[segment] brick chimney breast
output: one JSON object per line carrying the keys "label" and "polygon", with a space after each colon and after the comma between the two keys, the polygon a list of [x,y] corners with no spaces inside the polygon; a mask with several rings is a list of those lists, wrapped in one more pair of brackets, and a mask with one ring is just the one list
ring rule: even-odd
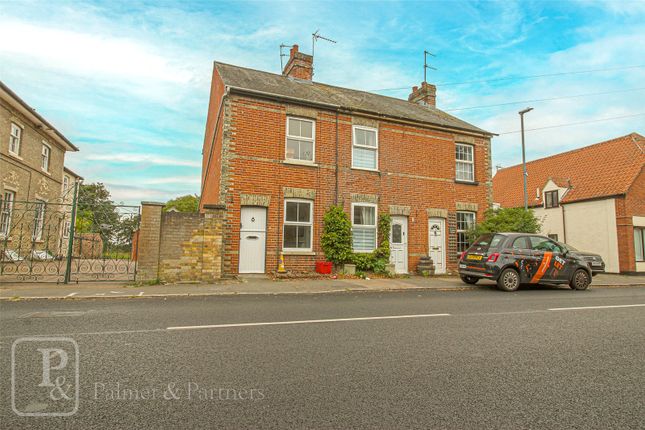
{"label": "brick chimney breast", "polygon": [[429,107],[436,107],[436,86],[426,82],[422,82],[421,87],[414,86],[411,93],[408,98],[408,101],[414,103]]}
{"label": "brick chimney breast", "polygon": [[313,56],[299,52],[299,47],[296,43],[290,50],[290,57],[282,73],[284,76],[311,81],[313,74]]}

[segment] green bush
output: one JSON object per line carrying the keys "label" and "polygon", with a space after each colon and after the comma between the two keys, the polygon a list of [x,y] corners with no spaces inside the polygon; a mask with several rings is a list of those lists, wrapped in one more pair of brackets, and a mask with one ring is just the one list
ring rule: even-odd
{"label": "green bush", "polygon": [[391,225],[391,218],[389,214],[379,214],[378,227],[377,249],[370,253],[353,253],[352,248],[351,221],[341,206],[334,205],[327,210],[323,219],[323,233],[321,237],[321,244],[327,260],[332,262],[336,265],[351,263],[355,264],[357,271],[364,272],[385,273],[390,255],[390,246],[389,237]]}
{"label": "green bush", "polygon": [[336,265],[343,264],[351,260],[352,252],[352,247],[351,224],[348,216],[344,211],[342,206],[332,205],[326,212],[323,219],[323,232],[321,236],[321,246],[325,254],[326,259]]}
{"label": "green bush", "polygon": [[541,225],[540,221],[536,218],[534,213],[531,209],[527,211],[522,208],[502,208],[500,209],[489,209],[485,214],[485,220],[469,232],[469,236],[472,242],[483,234],[489,233],[508,232],[537,233],[539,232]]}

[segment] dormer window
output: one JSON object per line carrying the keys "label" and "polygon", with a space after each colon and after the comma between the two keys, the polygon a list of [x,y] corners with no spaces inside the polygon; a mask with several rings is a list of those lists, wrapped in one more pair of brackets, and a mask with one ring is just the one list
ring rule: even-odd
{"label": "dormer window", "polygon": [[544,192],[544,204],[545,208],[554,208],[559,206],[559,195],[558,190],[553,190],[555,191],[548,191]]}

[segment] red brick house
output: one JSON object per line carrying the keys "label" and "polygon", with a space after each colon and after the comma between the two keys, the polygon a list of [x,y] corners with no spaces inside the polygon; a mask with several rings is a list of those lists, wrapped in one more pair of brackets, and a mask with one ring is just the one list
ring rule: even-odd
{"label": "red brick house", "polygon": [[[529,191],[529,203],[542,223],[542,233],[580,249],[600,254],[606,262],[606,271],[616,273],[645,273],[645,138],[636,132],[628,135],[527,163],[527,187]],[[523,190],[522,165],[500,169],[493,178],[494,202],[503,207],[520,207],[524,205]]]}
{"label": "red brick house", "polygon": [[283,74],[279,75],[215,62],[214,66],[203,153],[201,206],[223,203],[228,208],[225,228],[223,274],[275,272],[282,252],[287,270],[312,272],[316,261],[325,260],[320,241],[323,214],[330,205],[342,204],[352,220],[354,251],[369,252],[376,247],[378,213],[387,212],[393,216],[392,239],[392,259],[399,272],[413,271],[421,256],[432,255],[439,272],[455,270],[459,250],[467,246],[465,231],[484,214],[492,199],[490,133],[443,112],[435,107],[436,88],[426,83],[414,88],[409,101],[312,82],[313,59],[294,46]]}

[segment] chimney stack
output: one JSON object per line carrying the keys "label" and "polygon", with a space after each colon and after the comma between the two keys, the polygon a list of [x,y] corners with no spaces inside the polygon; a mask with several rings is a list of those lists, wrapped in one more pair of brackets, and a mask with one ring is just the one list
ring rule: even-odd
{"label": "chimney stack", "polygon": [[422,82],[421,87],[414,86],[411,93],[408,98],[409,103],[410,102],[419,104],[423,106],[436,107],[436,86],[426,82]]}
{"label": "chimney stack", "polygon": [[299,52],[299,48],[297,44],[290,49],[290,57],[282,73],[284,76],[311,81],[313,74],[313,56]]}

